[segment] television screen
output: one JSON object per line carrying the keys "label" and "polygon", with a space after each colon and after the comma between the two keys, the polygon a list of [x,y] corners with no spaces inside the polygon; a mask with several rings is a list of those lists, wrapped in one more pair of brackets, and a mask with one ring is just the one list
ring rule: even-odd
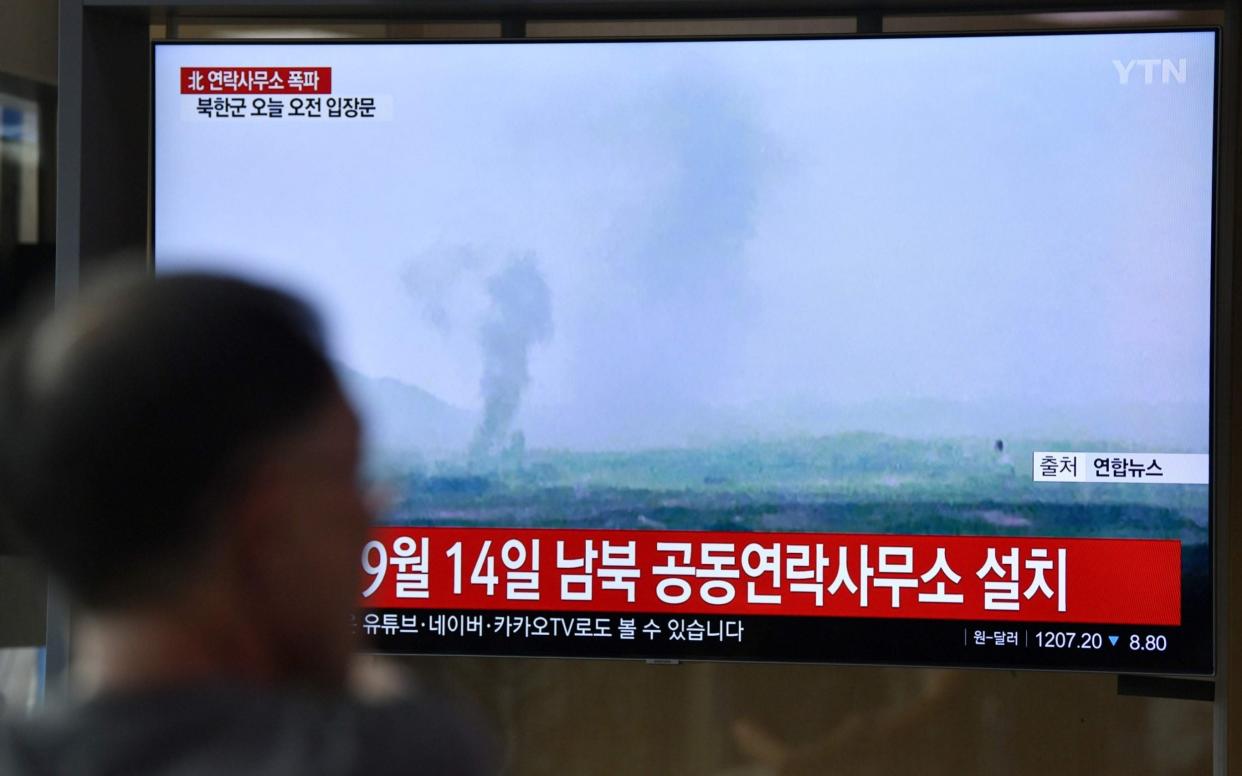
{"label": "television screen", "polygon": [[307,299],[322,313],[340,379],[367,426],[367,480],[387,496],[361,558],[356,630],[382,652],[809,661],[1024,667],[1202,674],[1213,671],[1209,464],[1216,32],[1165,32],[761,40],[432,43],[167,43],[154,46],[154,251],[156,271],[218,270],[281,286]]}

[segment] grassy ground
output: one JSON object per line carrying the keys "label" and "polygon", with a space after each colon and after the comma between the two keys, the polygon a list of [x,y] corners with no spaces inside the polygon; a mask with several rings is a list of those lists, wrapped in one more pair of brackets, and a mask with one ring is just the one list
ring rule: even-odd
{"label": "grassy ground", "polygon": [[451,460],[432,462],[392,459],[382,462],[377,471],[396,496],[383,522],[398,524],[505,525],[543,527],[692,529],[696,530],[866,532],[932,534],[1098,536],[1176,538],[1193,544],[1207,541],[1207,486],[1041,483],[1031,481],[1032,453],[1036,450],[1125,452],[1126,446],[1099,440],[1014,440],[998,451],[992,439],[912,440],[874,434],[843,435],[629,452],[583,452],[536,450],[501,456],[483,465]]}

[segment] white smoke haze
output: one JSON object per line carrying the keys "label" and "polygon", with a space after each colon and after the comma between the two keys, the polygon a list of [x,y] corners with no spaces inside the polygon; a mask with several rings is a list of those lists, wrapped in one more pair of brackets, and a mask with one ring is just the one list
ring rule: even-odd
{"label": "white smoke haze", "polygon": [[[263,125],[236,124],[246,143],[213,122],[184,122],[175,101],[158,104],[158,267],[219,269],[287,286],[322,308],[339,360],[375,385],[376,404],[391,414],[382,437],[402,446],[462,459],[472,450],[503,456],[520,427],[529,450],[603,450],[692,445],[707,440],[866,431],[904,435],[1121,439],[1206,450],[1210,325],[1212,47],[1209,35],[1179,32],[1166,40],[1193,55],[1205,78],[1138,95],[1117,85],[1110,49],[1146,45],[1137,37],[949,40],[654,45],[635,58],[621,45],[442,48],[349,46],[306,50],[404,105],[391,123],[346,122],[290,138]],[[491,284],[525,253],[555,300],[555,335],[533,328],[511,343]],[[206,54],[237,65],[263,52],[224,46],[160,51],[156,82],[175,94],[179,67],[203,64]],[[990,66],[963,79],[961,66],[971,50]],[[338,160],[341,146],[352,155],[328,167],[304,164],[307,157]],[[270,197],[272,179],[299,196]],[[375,67],[380,53],[403,67]]]}

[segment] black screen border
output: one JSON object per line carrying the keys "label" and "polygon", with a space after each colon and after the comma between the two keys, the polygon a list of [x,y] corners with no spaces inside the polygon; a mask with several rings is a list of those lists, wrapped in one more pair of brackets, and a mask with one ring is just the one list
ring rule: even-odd
{"label": "black screen border", "polygon": [[[386,645],[378,641],[371,649],[386,654],[461,656],[587,658],[738,662],[804,663],[838,665],[1071,671],[1075,672],[1197,678],[1216,678],[1221,606],[1219,587],[1223,522],[1220,496],[1228,476],[1219,447],[1224,436],[1221,394],[1216,381],[1226,380],[1231,357],[1220,335],[1230,321],[1233,306],[1229,287],[1221,283],[1220,231],[1222,223],[1220,182],[1223,160],[1221,146],[1223,25],[1118,26],[1071,29],[1021,30],[976,30],[894,33],[822,33],[779,35],[706,35],[565,37],[413,38],[186,38],[149,40],[148,54],[148,245],[146,271],[156,274],[156,54],[160,47],[199,46],[401,46],[639,44],[739,42],[823,41],[1092,36],[1124,34],[1212,33],[1214,50],[1212,132],[1210,275],[1209,443],[1208,526],[1209,596],[1191,617],[1207,619],[1207,631],[1176,652],[1185,658],[1177,665],[1140,659],[1112,665],[1074,660],[1070,651],[1044,649],[1030,654],[1044,656],[1044,660],[1008,660],[986,655],[956,660],[932,657],[912,659],[876,655],[887,650],[872,644],[845,657],[816,658],[787,649],[783,654],[749,654],[747,648],[728,654],[667,654],[627,650],[587,654],[563,649],[473,649],[463,642],[449,642],[442,648],[409,648],[398,640]],[[844,628],[842,635],[852,640],[871,631],[889,630],[895,639],[904,643],[911,631],[966,627],[962,620],[907,620],[895,618],[788,617],[776,616],[744,616],[743,621],[779,623],[779,640]],[[1092,623],[978,622],[1004,629],[1100,631],[1108,628]],[[1182,624],[1174,628],[1123,627],[1136,632],[1162,633],[1187,629],[1187,603],[1183,576]],[[437,611],[472,614],[476,612],[446,609]]]}

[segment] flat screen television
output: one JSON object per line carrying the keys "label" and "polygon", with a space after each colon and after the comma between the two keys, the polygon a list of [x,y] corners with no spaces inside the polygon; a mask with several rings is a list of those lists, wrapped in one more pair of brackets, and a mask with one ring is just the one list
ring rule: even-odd
{"label": "flat screen television", "polygon": [[367,424],[367,476],[389,496],[360,559],[359,607],[352,626],[383,652],[891,663],[1202,674],[1213,672],[1211,401],[1217,34],[1213,29],[1153,32],[653,41],[157,43],[154,47],[154,259],[157,272],[215,269],[281,286],[309,300],[322,314],[343,385]]}

